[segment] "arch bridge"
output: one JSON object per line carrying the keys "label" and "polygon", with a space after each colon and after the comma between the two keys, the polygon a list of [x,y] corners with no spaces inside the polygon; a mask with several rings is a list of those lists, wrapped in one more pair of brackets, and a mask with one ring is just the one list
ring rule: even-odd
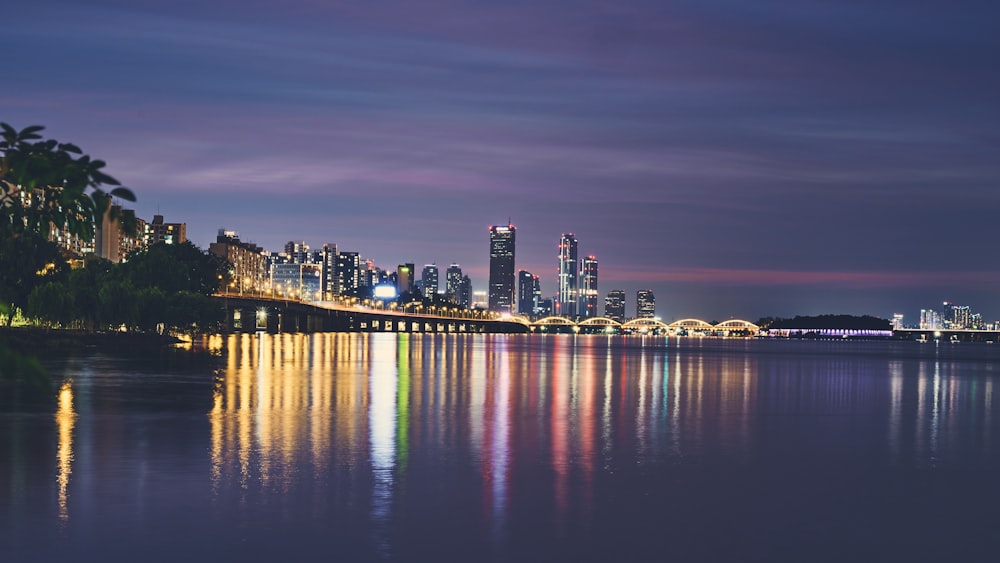
{"label": "arch bridge", "polygon": [[688,318],[666,323],[656,318],[638,318],[623,322],[605,317],[595,317],[577,321],[565,317],[550,316],[527,323],[532,333],[555,333],[559,332],[590,333],[661,334],[689,336],[757,336],[760,332],[760,327],[751,322],[740,319],[730,319],[716,324],[712,324],[703,320]]}

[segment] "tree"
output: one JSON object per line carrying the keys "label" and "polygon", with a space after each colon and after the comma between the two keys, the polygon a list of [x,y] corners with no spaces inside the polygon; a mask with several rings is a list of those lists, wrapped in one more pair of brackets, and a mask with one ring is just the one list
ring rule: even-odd
{"label": "tree", "polygon": [[135,195],[115,179],[102,171],[106,163],[86,156],[76,145],[43,138],[39,133],[45,128],[35,125],[18,131],[6,123],[0,122],[0,299],[11,309],[7,317],[9,326],[16,308],[26,308],[28,297],[34,289],[65,269],[66,262],[58,246],[48,240],[54,229],[61,229],[70,235],[88,240],[93,238],[96,223],[107,214],[113,219],[119,218],[110,203],[111,196],[135,202]]}
{"label": "tree", "polygon": [[41,137],[42,126],[31,126],[19,131],[0,121],[0,234],[11,237],[26,231],[35,232],[47,237],[53,227],[62,228],[72,235],[88,239],[94,236],[95,223],[111,210],[109,195],[134,203],[135,197],[131,190],[121,186],[117,180],[101,171],[107,163],[87,156],[75,145]]}

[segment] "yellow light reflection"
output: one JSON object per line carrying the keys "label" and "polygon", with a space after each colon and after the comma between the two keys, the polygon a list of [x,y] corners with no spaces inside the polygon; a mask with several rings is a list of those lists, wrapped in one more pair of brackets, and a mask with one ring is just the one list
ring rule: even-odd
{"label": "yellow light reflection", "polygon": [[73,399],[72,382],[68,380],[62,384],[59,393],[57,410],[55,414],[55,419],[57,428],[58,442],[56,458],[57,462],[57,498],[59,519],[64,522],[68,520],[68,485],[72,471],[73,451],[73,431],[75,424],[76,414],[73,409]]}

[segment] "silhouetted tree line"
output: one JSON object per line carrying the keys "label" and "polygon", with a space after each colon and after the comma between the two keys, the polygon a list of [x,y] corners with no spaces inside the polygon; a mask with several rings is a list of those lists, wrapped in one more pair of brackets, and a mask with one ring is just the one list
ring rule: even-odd
{"label": "silhouetted tree line", "polygon": [[874,330],[891,330],[892,326],[890,321],[873,316],[831,315],[807,316],[797,316],[791,319],[770,317],[761,318],[756,324],[762,328],[781,329],[804,329],[808,330],[827,329]]}
{"label": "silhouetted tree line", "polygon": [[214,330],[224,318],[224,311],[219,303],[210,297],[220,286],[225,268],[224,262],[187,242],[179,245],[157,244],[131,255],[126,262],[115,264],[99,259],[89,261],[84,268],[74,269],[56,279],[39,284],[28,296],[25,315],[47,325],[88,330],[164,331],[169,330]]}

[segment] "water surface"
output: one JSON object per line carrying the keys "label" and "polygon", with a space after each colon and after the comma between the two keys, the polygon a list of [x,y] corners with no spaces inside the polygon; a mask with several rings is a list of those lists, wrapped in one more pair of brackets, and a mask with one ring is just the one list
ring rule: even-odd
{"label": "water surface", "polygon": [[54,403],[8,407],[0,416],[0,558],[5,561],[741,561],[993,561],[999,543],[993,531],[1000,505],[999,408],[992,402],[1000,345],[891,342],[819,342],[551,335],[263,334],[211,338],[200,344],[217,355],[194,354],[188,359],[97,353],[45,360],[61,386]]}

